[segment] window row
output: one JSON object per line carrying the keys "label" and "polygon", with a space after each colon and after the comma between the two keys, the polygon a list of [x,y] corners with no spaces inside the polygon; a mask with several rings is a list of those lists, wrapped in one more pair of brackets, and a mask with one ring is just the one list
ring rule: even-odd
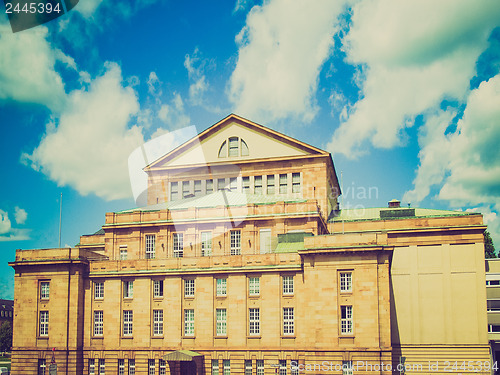
{"label": "window row", "polygon": [[[117,370],[113,371],[115,369],[110,369],[109,374],[128,375],[136,375],[136,363],[135,359],[127,359],[127,363],[125,359],[118,359],[118,363]],[[167,371],[167,365],[165,360],[161,359],[157,361],[154,359],[148,359],[147,364],[147,375],[166,375]],[[90,358],[88,361],[88,375],[105,375],[106,373],[105,359],[97,359]]]}
{"label": "window row", "polygon": [[291,193],[296,194],[301,192],[301,175],[298,171],[297,173],[260,175],[258,176],[250,176],[222,178],[202,180],[175,181],[170,183],[170,201],[173,201],[211,194],[215,191],[229,190],[235,192],[251,193],[259,195],[273,195],[277,194],[284,195]]}
{"label": "window row", "polygon": [[0,312],[0,316],[3,317],[12,317],[12,311],[7,311],[1,310]]}

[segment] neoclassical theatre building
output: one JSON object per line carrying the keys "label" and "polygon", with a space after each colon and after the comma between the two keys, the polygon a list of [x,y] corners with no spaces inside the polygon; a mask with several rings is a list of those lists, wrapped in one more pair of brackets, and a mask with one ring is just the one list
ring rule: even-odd
{"label": "neoclassical theatre building", "polygon": [[12,265],[15,271],[14,339],[12,357],[12,375],[48,374],[51,363],[57,365],[57,374],[119,375],[204,374],[208,375],[335,374],[422,374],[471,371],[489,375],[490,358],[488,346],[483,235],[484,228],[481,214],[403,207],[393,200],[387,207],[345,210],[338,206],[339,183],[330,153],[235,115],[230,115],[145,167],[149,182],[146,207],[108,213],[100,231],[82,236],[75,248],[18,250]]}

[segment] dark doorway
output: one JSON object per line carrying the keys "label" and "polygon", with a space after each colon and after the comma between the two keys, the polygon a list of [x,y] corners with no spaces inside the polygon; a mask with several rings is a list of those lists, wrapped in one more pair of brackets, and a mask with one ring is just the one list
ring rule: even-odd
{"label": "dark doorway", "polygon": [[193,361],[181,361],[180,364],[180,375],[196,375],[196,363]]}

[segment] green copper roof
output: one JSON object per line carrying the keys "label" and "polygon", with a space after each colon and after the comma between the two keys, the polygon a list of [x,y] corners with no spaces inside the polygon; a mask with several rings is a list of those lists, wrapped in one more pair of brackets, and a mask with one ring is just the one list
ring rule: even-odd
{"label": "green copper roof", "polygon": [[[381,211],[391,210],[392,211],[408,211],[408,207],[394,208],[389,208],[386,207],[382,208],[371,208],[349,209],[345,209],[340,211],[339,215],[329,220],[331,222],[348,221],[371,220],[384,220],[384,218],[381,219]],[[478,213],[458,211],[443,210],[419,208],[412,208],[414,211],[414,216],[391,217],[390,219],[405,219],[413,217],[432,217],[455,216],[464,216]]]}

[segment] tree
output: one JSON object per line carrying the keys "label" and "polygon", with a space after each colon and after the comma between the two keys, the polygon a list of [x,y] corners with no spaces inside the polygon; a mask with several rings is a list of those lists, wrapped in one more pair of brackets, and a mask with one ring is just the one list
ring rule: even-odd
{"label": "tree", "polygon": [[485,258],[496,258],[497,256],[495,252],[495,248],[491,237],[489,232],[488,231],[484,231],[484,242],[485,254]]}
{"label": "tree", "polygon": [[10,323],[11,322],[4,322],[0,327],[0,350],[1,352],[10,351],[12,346],[12,338],[13,334],[12,327]]}

